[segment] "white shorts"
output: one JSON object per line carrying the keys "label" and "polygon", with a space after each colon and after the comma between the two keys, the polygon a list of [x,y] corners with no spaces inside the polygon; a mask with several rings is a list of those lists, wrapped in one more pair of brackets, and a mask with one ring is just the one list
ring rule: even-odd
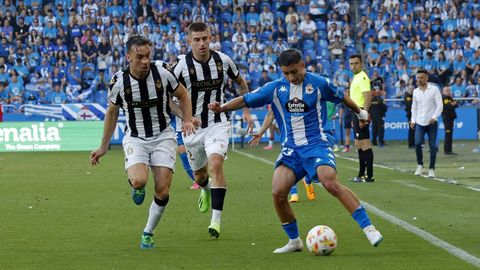
{"label": "white shorts", "polygon": [[142,139],[134,137],[126,136],[123,139],[123,147],[125,155],[125,168],[126,170],[133,165],[140,163],[150,166],[165,167],[172,169],[174,172],[176,157],[176,151],[177,145],[176,134],[172,127],[168,126],[165,130],[155,137],[147,139]]}
{"label": "white shorts", "polygon": [[207,127],[208,128],[196,130],[196,133],[188,136],[183,136],[183,139],[190,165],[193,171],[196,171],[206,166],[208,161],[208,157],[212,154],[218,154],[226,158],[229,141],[230,131],[230,122],[224,123],[217,123]]}

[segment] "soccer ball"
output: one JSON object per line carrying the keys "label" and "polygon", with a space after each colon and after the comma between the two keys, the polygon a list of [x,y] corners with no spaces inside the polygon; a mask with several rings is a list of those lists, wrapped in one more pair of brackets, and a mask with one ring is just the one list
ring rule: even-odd
{"label": "soccer ball", "polygon": [[337,245],[337,238],[335,232],[329,227],[324,225],[320,225],[311,229],[308,233],[306,240],[306,244],[309,251],[313,254],[319,256],[326,256],[331,254],[335,249]]}

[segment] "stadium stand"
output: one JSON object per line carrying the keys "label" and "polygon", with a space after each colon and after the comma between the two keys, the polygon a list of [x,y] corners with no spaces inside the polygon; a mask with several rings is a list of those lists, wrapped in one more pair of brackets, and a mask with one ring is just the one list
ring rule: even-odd
{"label": "stadium stand", "polygon": [[[396,0],[359,0],[355,1],[303,0],[268,1],[262,0],[220,1],[114,0],[110,1],[80,0],[18,0],[0,0],[1,35],[0,48],[0,80],[6,87],[0,87],[0,102],[18,107],[23,104],[41,104],[53,102],[104,102],[109,78],[126,64],[124,44],[130,35],[137,33],[148,37],[155,43],[155,58],[168,62],[175,62],[175,56],[189,51],[185,39],[185,28],[193,21],[206,21],[218,41],[211,45],[232,56],[248,75],[252,88],[257,87],[262,70],[267,70],[272,80],[279,76],[275,58],[284,48],[295,47],[311,58],[306,68],[332,77],[342,67],[341,73],[348,73],[348,57],[358,51],[365,56],[369,75],[377,70],[385,80],[388,98],[400,97],[405,89],[414,85],[414,75],[417,68],[422,67],[430,70],[433,81],[441,86],[451,86],[456,82],[454,97],[478,97],[480,76],[480,4],[478,0],[457,1],[435,0],[402,1]],[[67,98],[52,100],[52,95],[59,96],[55,89],[57,85]]]}

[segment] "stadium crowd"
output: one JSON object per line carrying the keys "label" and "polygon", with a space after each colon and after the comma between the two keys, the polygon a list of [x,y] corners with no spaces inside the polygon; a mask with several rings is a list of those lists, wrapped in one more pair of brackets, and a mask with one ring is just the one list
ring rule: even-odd
{"label": "stadium crowd", "polygon": [[[213,36],[211,48],[229,54],[244,72],[251,90],[281,76],[276,64],[279,53],[288,48],[298,48],[304,53],[308,70],[333,77],[338,86],[347,88],[352,75],[346,64],[348,57],[358,51],[363,52],[368,73],[382,78],[388,98],[401,98],[408,89],[414,87],[414,74],[419,67],[429,70],[433,82],[451,88],[454,97],[477,97],[480,90],[480,5],[479,0],[422,0],[414,1],[380,0],[339,1],[323,0],[295,0],[273,1],[256,0],[182,1],[150,0],[114,0],[110,1],[80,0],[0,0],[1,35],[0,50],[0,102],[17,106],[24,104],[56,104],[82,102],[105,103],[110,77],[125,66],[125,43],[129,36],[138,33],[151,39],[155,45],[155,58],[170,63],[175,62],[177,55],[186,53],[189,49],[185,37],[185,29],[192,21],[204,21],[211,27]],[[235,96],[235,89],[230,89],[230,95]]]}

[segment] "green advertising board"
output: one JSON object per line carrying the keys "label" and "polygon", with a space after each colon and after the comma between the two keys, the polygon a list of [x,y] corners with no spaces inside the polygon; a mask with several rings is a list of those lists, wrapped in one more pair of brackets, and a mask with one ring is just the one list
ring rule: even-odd
{"label": "green advertising board", "polygon": [[99,146],[103,130],[103,121],[69,121],[67,122],[0,122],[0,152],[12,152],[53,151],[87,151],[95,149]]}

